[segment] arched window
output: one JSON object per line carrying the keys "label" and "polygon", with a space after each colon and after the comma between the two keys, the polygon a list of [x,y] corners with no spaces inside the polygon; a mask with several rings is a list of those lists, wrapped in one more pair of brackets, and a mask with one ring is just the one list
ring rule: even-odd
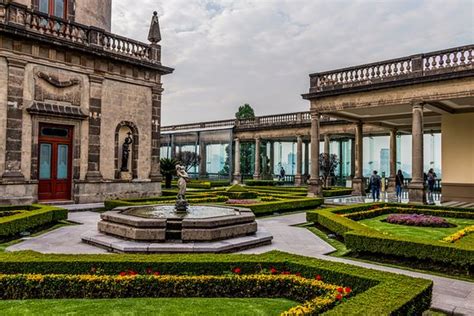
{"label": "arched window", "polygon": [[67,13],[67,0],[37,0],[38,2],[38,9],[40,12],[65,19],[66,19]]}

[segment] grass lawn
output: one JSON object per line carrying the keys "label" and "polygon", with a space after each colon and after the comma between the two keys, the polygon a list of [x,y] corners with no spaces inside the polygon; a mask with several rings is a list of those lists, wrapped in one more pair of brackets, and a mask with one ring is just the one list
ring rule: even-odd
{"label": "grass lawn", "polygon": [[452,224],[458,225],[457,227],[445,228],[420,227],[392,224],[381,221],[387,218],[388,214],[358,221],[360,223],[368,226],[379,231],[388,233],[395,236],[406,237],[413,239],[421,240],[440,241],[445,237],[454,233],[466,227],[467,226],[474,225],[474,219],[454,218],[445,218]]}
{"label": "grass lawn", "polygon": [[12,300],[0,301],[0,315],[52,315],[278,315],[282,312],[298,304],[293,301],[285,299],[249,298],[135,298],[119,299],[94,299],[28,300]]}

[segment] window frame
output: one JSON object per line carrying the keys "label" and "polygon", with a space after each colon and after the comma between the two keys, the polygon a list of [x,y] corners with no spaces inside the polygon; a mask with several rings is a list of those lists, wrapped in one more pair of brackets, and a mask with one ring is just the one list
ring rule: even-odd
{"label": "window frame", "polygon": [[63,11],[61,16],[55,15],[54,13],[56,0],[42,0],[47,2],[48,4],[48,12],[46,12],[40,11],[40,1],[43,1],[41,0],[33,0],[33,8],[38,11],[44,14],[45,14],[66,20],[67,18],[68,20],[68,13],[69,13],[68,9],[70,5],[70,1],[68,0],[62,0],[63,2]]}

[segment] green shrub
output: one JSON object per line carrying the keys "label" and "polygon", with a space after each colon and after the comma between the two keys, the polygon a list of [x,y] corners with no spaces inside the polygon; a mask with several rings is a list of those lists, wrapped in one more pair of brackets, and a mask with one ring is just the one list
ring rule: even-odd
{"label": "green shrub", "polygon": [[3,239],[43,225],[61,220],[67,219],[67,210],[61,208],[43,205],[31,205],[29,206],[12,206],[0,207],[0,212],[10,212],[14,210],[22,211],[12,215],[0,217],[0,239]]}
{"label": "green shrub", "polygon": [[432,241],[416,240],[384,234],[354,220],[375,217],[392,212],[401,213],[414,213],[430,215],[472,218],[472,211],[458,208],[450,208],[407,205],[392,203],[377,203],[373,204],[364,204],[316,210],[307,212],[307,221],[316,222],[339,235],[343,236],[347,248],[357,252],[366,252],[389,255],[393,255],[401,257],[435,261],[441,263],[465,267],[469,270],[474,266],[474,249],[461,243],[444,243],[440,241]]}
{"label": "green shrub", "polygon": [[239,184],[235,184],[233,185],[227,189],[226,188],[226,192],[248,192],[248,189]]}
{"label": "green shrub", "polygon": [[322,192],[324,197],[329,197],[347,195],[351,195],[352,193],[352,189],[350,188],[336,187],[332,187],[328,189],[323,189]]}
{"label": "green shrub", "polygon": [[[144,275],[148,270],[159,271],[163,274],[194,275],[219,275],[228,273],[235,267],[241,268],[242,274],[255,274],[271,268],[281,271],[299,272],[304,278],[313,278],[317,275],[321,276],[324,282],[352,288],[355,296],[325,313],[329,315],[419,315],[430,307],[433,283],[429,280],[420,279],[368,269],[346,264],[321,260],[272,251],[262,255],[216,254],[128,255],[47,255],[31,252],[0,253],[0,273],[9,274],[18,273],[51,274],[90,274],[91,272],[114,275],[132,269]],[[0,294],[6,287],[0,286]],[[60,287],[66,291],[67,287]]]}
{"label": "green shrub", "polygon": [[250,186],[271,186],[282,185],[283,183],[278,181],[270,180],[245,180],[244,183],[245,185]]}
{"label": "green shrub", "polygon": [[276,212],[281,213],[285,212],[292,211],[302,210],[310,208],[315,208],[319,206],[323,203],[323,199],[313,198],[302,198],[304,199],[287,200],[283,200],[271,202],[265,202],[256,204],[252,204],[245,207],[252,209],[256,216],[270,215]]}

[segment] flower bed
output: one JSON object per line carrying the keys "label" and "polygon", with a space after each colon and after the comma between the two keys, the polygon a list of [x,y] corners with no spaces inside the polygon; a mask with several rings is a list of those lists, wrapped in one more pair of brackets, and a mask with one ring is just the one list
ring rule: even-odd
{"label": "flower bed", "polygon": [[412,226],[429,227],[453,227],[453,225],[449,223],[446,219],[439,217],[429,215],[419,214],[391,214],[386,218],[386,222],[393,224]]}
{"label": "flower bed", "polygon": [[[121,283],[113,282],[120,272],[126,272],[124,276],[142,274],[153,275],[159,271],[161,275],[177,274],[183,277],[196,276],[199,280],[203,275],[214,276],[221,275],[232,278],[237,282],[242,279],[223,274],[239,274],[243,276],[258,274],[258,278],[278,275],[276,280],[282,280],[261,291],[268,291],[278,289],[279,285],[289,273],[293,273],[292,280],[303,280],[307,279],[332,284],[339,284],[349,288],[336,288],[337,293],[334,298],[331,291],[330,299],[335,298],[334,307],[324,312],[324,315],[368,315],[418,315],[430,307],[432,288],[432,281],[378,271],[340,263],[309,258],[273,251],[260,255],[215,255],[211,254],[199,255],[187,255],[181,254],[159,255],[46,255],[30,252],[0,254],[0,273],[9,274],[87,274],[96,273],[100,277],[111,274],[110,285],[120,287]],[[10,284],[14,291],[21,292],[23,286],[13,278]],[[351,298],[339,305],[338,296],[343,301],[349,292]],[[222,288],[224,292],[228,282],[223,282]],[[0,294],[7,287],[0,285]],[[147,291],[146,287],[138,290]],[[293,313],[306,314],[299,311]],[[242,283],[238,288],[245,287]],[[66,291],[67,287],[60,286]]]}
{"label": "flower bed", "polygon": [[443,241],[447,242],[452,243],[462,238],[471,233],[474,233],[474,225],[466,227],[465,228],[451,235],[444,238]]}
{"label": "flower bed", "polygon": [[63,275],[17,274],[15,275],[0,275],[0,281],[1,295],[2,299],[33,299],[86,298],[154,297],[233,297],[246,298],[250,297],[285,298],[297,301],[301,304],[292,308],[283,314],[287,315],[320,313],[331,308],[336,303],[344,300],[351,294],[351,289],[325,283],[321,281],[308,279],[290,275],[235,275],[213,276],[140,275],[111,276],[107,275]]}
{"label": "flower bed", "polygon": [[474,250],[472,246],[458,243],[447,243],[440,240],[436,241],[420,240],[407,237],[394,236],[374,229],[356,221],[363,219],[371,218],[390,213],[410,213],[472,219],[474,215],[474,211],[467,209],[447,207],[404,205],[393,203],[371,203],[316,210],[307,212],[307,221],[316,222],[339,235],[343,237],[347,248],[356,252],[364,252],[381,255],[389,255],[420,260],[430,260],[443,264],[453,265],[471,271],[474,267]]}

